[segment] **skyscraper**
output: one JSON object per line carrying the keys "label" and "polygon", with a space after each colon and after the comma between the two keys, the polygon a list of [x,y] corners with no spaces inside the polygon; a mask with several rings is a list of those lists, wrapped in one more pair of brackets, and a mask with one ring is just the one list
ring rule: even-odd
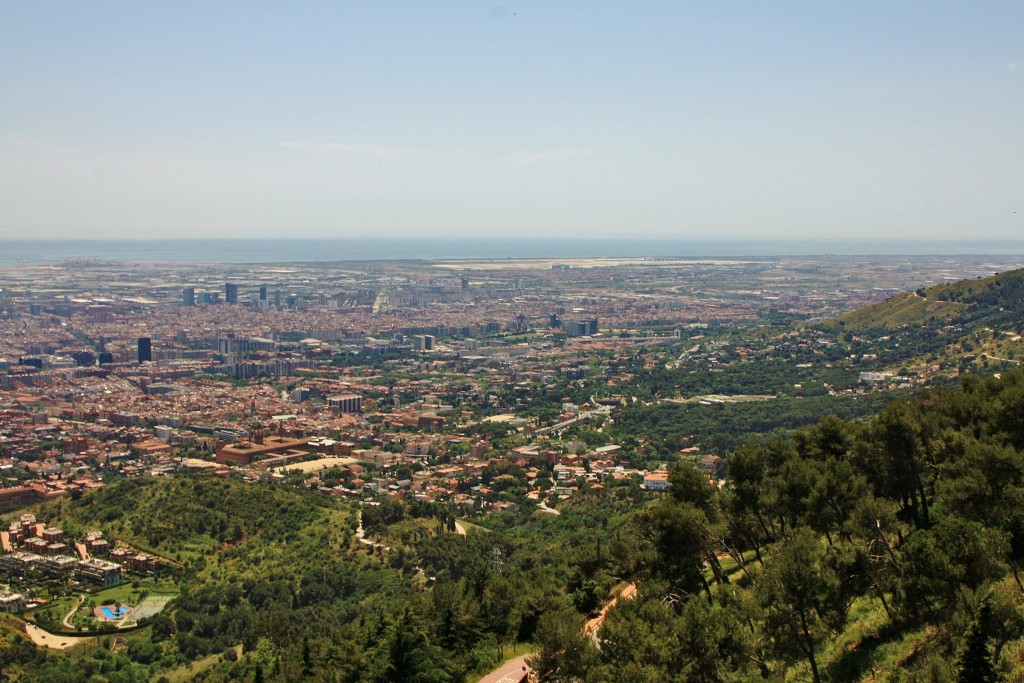
{"label": "skyscraper", "polygon": [[262,302],[267,300],[267,286],[262,284],[259,288],[259,298]]}
{"label": "skyscraper", "polygon": [[182,289],[182,305],[186,307],[195,307],[195,287],[186,287]]}
{"label": "skyscraper", "polygon": [[152,356],[151,339],[147,337],[138,338],[138,362],[145,362],[152,361]]}
{"label": "skyscraper", "polygon": [[238,298],[238,285],[233,283],[225,283],[225,300],[227,304],[237,304]]}

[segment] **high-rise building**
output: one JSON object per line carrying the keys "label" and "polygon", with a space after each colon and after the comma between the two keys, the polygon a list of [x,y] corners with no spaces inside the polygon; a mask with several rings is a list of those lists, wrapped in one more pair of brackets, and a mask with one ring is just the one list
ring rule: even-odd
{"label": "high-rise building", "polygon": [[413,340],[414,350],[419,351],[429,351],[434,349],[435,341],[435,337],[432,335],[414,335]]}
{"label": "high-rise building", "polygon": [[358,413],[362,412],[362,400],[361,396],[354,394],[348,394],[344,395],[337,395],[328,397],[328,408],[342,413]]}
{"label": "high-rise building", "polygon": [[259,301],[267,301],[267,286],[262,284],[259,288]]}
{"label": "high-rise building", "polygon": [[195,307],[195,287],[186,287],[182,289],[182,305],[188,307]]}
{"label": "high-rise building", "polygon": [[237,304],[238,300],[238,285],[233,283],[225,283],[225,300],[227,304]]}
{"label": "high-rise building", "polygon": [[151,339],[147,337],[138,338],[138,362],[145,362],[152,361],[152,356]]}

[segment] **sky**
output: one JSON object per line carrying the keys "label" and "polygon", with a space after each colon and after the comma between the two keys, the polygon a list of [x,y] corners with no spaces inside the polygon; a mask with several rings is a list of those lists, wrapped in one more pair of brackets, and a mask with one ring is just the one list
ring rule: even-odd
{"label": "sky", "polygon": [[1017,1],[697,2],[476,2],[460,0],[393,2],[76,2],[0,0],[0,239],[227,237],[307,237],[757,239],[857,238],[1024,239],[1024,3]]}

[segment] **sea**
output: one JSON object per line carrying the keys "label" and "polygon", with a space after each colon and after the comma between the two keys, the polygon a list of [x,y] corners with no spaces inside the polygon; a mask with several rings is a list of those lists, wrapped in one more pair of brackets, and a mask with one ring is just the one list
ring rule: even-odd
{"label": "sea", "polygon": [[550,239],[526,238],[478,239],[376,239],[366,238],[308,239],[270,238],[264,239],[61,240],[0,240],[0,267],[59,264],[71,259],[92,259],[117,262],[186,263],[228,263],[233,264],[416,260],[445,260],[626,257],[631,258],[742,258],[800,256],[861,256],[988,255],[1001,257],[1024,254],[1024,240],[790,240],[784,239],[762,240]]}

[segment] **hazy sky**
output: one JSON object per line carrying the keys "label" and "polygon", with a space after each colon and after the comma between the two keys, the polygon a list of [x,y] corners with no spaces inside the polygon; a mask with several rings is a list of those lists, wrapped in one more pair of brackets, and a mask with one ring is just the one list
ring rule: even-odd
{"label": "hazy sky", "polygon": [[692,238],[857,237],[1024,238],[1024,2],[821,2],[472,2],[464,0],[329,2],[67,2],[0,0],[0,238],[50,237],[509,236]]}

